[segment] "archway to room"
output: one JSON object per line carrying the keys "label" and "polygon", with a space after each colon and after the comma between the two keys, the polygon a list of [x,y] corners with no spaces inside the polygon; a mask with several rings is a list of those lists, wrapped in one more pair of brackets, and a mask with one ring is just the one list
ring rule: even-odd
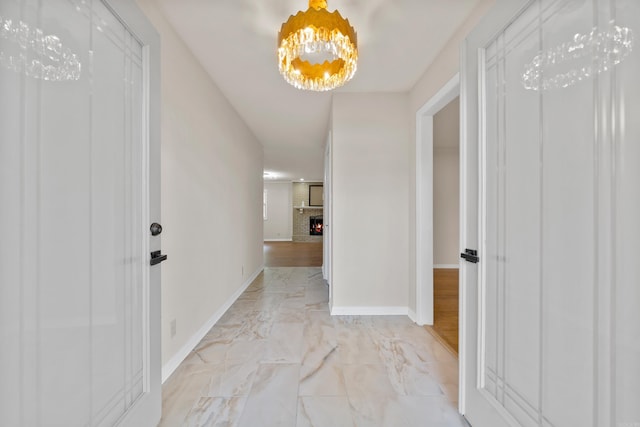
{"label": "archway to room", "polygon": [[323,263],[323,236],[324,232],[323,211],[323,181],[308,182],[303,180],[297,181],[270,182],[265,179],[264,190],[263,212],[264,222],[264,257],[265,267],[321,267]]}
{"label": "archway to room", "polygon": [[459,285],[458,275],[459,215],[459,78],[457,74],[431,99],[417,112],[416,119],[416,299],[417,323],[422,324],[444,344],[454,352],[458,353]]}

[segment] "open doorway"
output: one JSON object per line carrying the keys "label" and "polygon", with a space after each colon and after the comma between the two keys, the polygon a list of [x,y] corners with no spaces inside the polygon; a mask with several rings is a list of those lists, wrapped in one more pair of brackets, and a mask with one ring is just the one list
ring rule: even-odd
{"label": "open doorway", "polygon": [[418,111],[416,118],[417,127],[416,132],[416,233],[416,322],[427,326],[448,348],[457,353],[458,347],[459,288],[458,283],[459,213],[459,132],[460,125],[459,108],[459,79],[457,74],[431,99]]}
{"label": "open doorway", "polygon": [[459,298],[458,261],[459,221],[459,107],[459,97],[456,97],[433,116],[433,238],[434,264],[433,268],[434,286],[434,320],[432,329],[452,351],[458,353],[458,312]]}

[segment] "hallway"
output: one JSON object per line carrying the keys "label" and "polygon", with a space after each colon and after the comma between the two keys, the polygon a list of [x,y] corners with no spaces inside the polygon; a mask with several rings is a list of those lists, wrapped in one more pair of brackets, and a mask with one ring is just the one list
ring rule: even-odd
{"label": "hallway", "polygon": [[318,267],[268,267],[240,297],[163,386],[163,427],[188,426],[292,427],[297,426],[333,427],[410,426],[466,426],[457,412],[458,361],[425,330],[404,316],[329,316],[328,291]]}

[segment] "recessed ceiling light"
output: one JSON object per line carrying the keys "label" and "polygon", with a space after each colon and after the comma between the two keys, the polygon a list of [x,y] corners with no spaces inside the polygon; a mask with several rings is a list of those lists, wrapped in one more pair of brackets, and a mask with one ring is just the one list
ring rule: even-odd
{"label": "recessed ceiling light", "polygon": [[300,181],[304,181],[304,178],[300,178]]}

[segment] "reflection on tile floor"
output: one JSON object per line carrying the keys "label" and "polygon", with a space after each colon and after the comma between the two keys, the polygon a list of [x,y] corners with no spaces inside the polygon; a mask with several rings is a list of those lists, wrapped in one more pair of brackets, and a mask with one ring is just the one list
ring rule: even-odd
{"label": "reflection on tile floor", "polygon": [[320,268],[299,267],[266,268],[231,307],[163,386],[163,408],[162,427],[187,426],[291,427],[298,426],[331,427],[349,426],[430,427],[451,426],[462,427],[466,425],[457,412],[458,361],[427,332],[404,316],[330,316],[328,306],[328,289],[322,278]]}

